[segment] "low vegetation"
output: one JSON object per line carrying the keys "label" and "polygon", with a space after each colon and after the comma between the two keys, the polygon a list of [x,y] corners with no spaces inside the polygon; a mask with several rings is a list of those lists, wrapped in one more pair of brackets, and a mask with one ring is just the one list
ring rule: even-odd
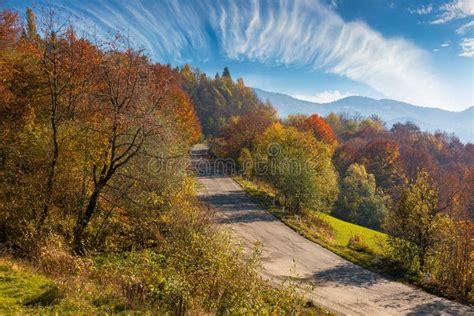
{"label": "low vegetation", "polygon": [[2,259],[0,266],[0,302],[4,312],[35,313],[78,313],[85,314],[131,312],[157,312],[178,314],[209,313],[216,314],[229,313],[326,314],[323,310],[307,304],[299,295],[294,284],[289,281],[278,288],[259,277],[259,255],[258,248],[250,258],[245,258],[238,248],[233,247],[228,235],[214,227],[211,220],[199,208],[163,216],[160,227],[170,233],[159,246],[147,249],[82,257],[75,256],[61,248],[49,247],[42,250],[40,258],[36,261],[20,261],[14,258]]}
{"label": "low vegetation", "polygon": [[5,314],[9,314],[20,313],[29,311],[33,313],[39,306],[47,306],[57,299],[58,295],[58,287],[52,280],[47,278],[32,271],[28,271],[28,269],[17,264],[14,264],[13,261],[2,258],[0,261],[0,313]]}

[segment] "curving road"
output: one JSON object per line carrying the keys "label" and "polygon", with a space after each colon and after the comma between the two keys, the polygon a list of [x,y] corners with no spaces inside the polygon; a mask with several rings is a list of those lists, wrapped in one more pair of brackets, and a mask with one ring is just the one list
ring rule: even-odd
{"label": "curving road", "polygon": [[259,241],[263,246],[262,261],[265,277],[278,281],[295,275],[294,271],[296,266],[296,277],[315,285],[312,289],[307,289],[307,298],[337,314],[352,315],[474,315],[474,309],[427,293],[400,283],[388,280],[377,274],[364,269],[345,260],[333,253],[299,235],[250,200],[242,188],[228,176],[199,176],[200,187],[197,193],[202,201],[214,206],[217,222],[226,227],[230,227],[235,237],[248,251]]}

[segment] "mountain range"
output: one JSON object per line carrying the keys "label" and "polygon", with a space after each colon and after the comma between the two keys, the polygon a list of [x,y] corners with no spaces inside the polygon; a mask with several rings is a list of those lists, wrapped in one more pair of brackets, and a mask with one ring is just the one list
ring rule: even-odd
{"label": "mountain range", "polygon": [[394,124],[399,122],[404,123],[408,121],[412,122],[419,126],[421,130],[425,131],[434,132],[439,130],[455,134],[461,141],[474,143],[474,106],[469,107],[463,111],[457,112],[434,108],[418,106],[394,100],[386,99],[382,99],[378,100],[366,97],[356,96],[351,96],[329,103],[318,103],[301,100],[285,94],[266,91],[254,87],[255,94],[263,101],[269,100],[277,110],[279,116],[283,118],[293,114],[317,114],[325,116],[332,112],[337,113],[346,113],[350,115],[359,115],[365,117],[376,115],[386,122],[389,128]]}

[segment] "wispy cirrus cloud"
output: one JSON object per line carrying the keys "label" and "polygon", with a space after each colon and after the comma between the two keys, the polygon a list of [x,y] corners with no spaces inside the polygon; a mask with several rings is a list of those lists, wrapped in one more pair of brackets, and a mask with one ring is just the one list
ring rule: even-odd
{"label": "wispy cirrus cloud", "polygon": [[100,28],[111,30],[118,29],[126,32],[134,40],[145,48],[158,60],[175,63],[204,61],[217,54],[231,60],[250,61],[270,65],[283,65],[339,75],[367,85],[387,97],[422,105],[447,106],[447,98],[442,94],[443,88],[430,64],[430,55],[410,42],[400,38],[386,38],[361,22],[345,22],[326,4],[317,0],[285,1],[247,1],[237,5],[235,1],[225,0],[216,2],[211,0],[191,1],[178,0],[156,1],[111,0],[94,2],[69,2],[66,8],[85,19],[84,24],[96,23]]}
{"label": "wispy cirrus cloud", "polygon": [[346,22],[318,2],[302,1],[296,2],[282,1],[276,6],[270,7],[256,3],[244,9],[249,12],[244,13],[233,6],[231,2],[212,11],[212,24],[223,40],[221,49],[229,57],[240,60],[255,60],[265,63],[278,63],[288,65],[309,67],[315,70],[321,70],[346,77],[366,84],[389,97],[419,104],[441,104],[447,100],[440,94],[442,90],[427,62],[429,55],[406,40],[400,39],[387,39],[361,22]]}
{"label": "wispy cirrus cloud", "polygon": [[448,22],[454,20],[474,15],[474,0],[454,0],[454,1],[441,5],[439,9],[441,12],[430,24],[443,24]]}
{"label": "wispy cirrus cloud", "polygon": [[433,5],[431,4],[427,4],[429,5],[422,5],[421,7],[415,8],[408,8],[408,12],[412,14],[425,15],[430,14],[433,10]]}
{"label": "wispy cirrus cloud", "polygon": [[329,6],[334,9],[336,9],[338,6],[338,0],[329,0]]}
{"label": "wispy cirrus cloud", "polygon": [[459,55],[459,56],[466,57],[474,57],[474,38],[464,38],[461,42],[460,44],[461,48],[461,52]]}
{"label": "wispy cirrus cloud", "polygon": [[456,30],[456,33],[461,35],[464,34],[471,29],[473,29],[474,27],[474,20],[463,25]]}

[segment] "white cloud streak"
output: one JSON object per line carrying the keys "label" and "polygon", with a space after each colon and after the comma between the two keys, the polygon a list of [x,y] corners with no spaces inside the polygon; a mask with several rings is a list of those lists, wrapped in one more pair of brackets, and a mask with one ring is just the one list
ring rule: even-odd
{"label": "white cloud streak", "polygon": [[367,85],[387,97],[422,105],[449,107],[441,85],[430,65],[430,57],[427,52],[400,38],[385,38],[362,22],[344,22],[328,5],[315,0],[246,1],[237,6],[235,1],[225,0],[216,2],[211,0],[192,1],[176,0],[152,2],[148,1],[116,0],[90,3],[80,2],[70,3],[67,8],[104,28],[125,30],[131,38],[148,50],[158,60],[179,63],[191,61],[204,62],[217,54],[233,60],[258,62],[270,65],[283,65],[339,75]]}
{"label": "white cloud streak", "polygon": [[336,9],[338,6],[338,0],[330,0],[329,2],[329,6],[334,9]]}
{"label": "white cloud streak", "polygon": [[460,44],[462,50],[459,56],[466,57],[474,57],[474,38],[466,38],[462,40]]}
{"label": "white cloud streak", "polygon": [[[268,9],[257,5],[242,10],[239,14],[230,13],[227,5],[213,9],[213,16],[226,18],[211,22],[224,40],[222,46],[223,53],[233,59],[244,60],[253,60],[270,64],[278,63],[291,66],[302,66],[344,76],[358,82],[363,82],[388,97],[423,105],[439,105],[446,101],[432,71],[425,61],[430,59],[428,54],[407,41],[400,39],[387,39],[360,22],[345,22],[338,16],[317,2],[303,1],[295,2],[281,1],[277,7]],[[257,22],[250,22],[256,14]]]}
{"label": "white cloud streak", "polygon": [[359,94],[351,93],[347,93],[341,92],[337,90],[331,90],[327,91],[324,91],[320,93],[313,95],[303,95],[301,94],[293,95],[293,97],[302,100],[304,100],[317,103],[328,103],[342,99],[351,96],[357,95]]}
{"label": "white cloud streak", "polygon": [[456,30],[456,33],[462,35],[464,34],[471,29],[474,28],[474,20],[463,25]]}
{"label": "white cloud streak", "polygon": [[408,8],[408,12],[412,14],[425,15],[429,14],[433,11],[433,7],[432,4],[429,4],[429,5],[418,7],[420,8],[412,9]]}
{"label": "white cloud streak", "polygon": [[454,20],[474,15],[474,0],[454,0],[454,1],[444,4],[438,9],[442,12],[430,24],[443,24],[448,22]]}

